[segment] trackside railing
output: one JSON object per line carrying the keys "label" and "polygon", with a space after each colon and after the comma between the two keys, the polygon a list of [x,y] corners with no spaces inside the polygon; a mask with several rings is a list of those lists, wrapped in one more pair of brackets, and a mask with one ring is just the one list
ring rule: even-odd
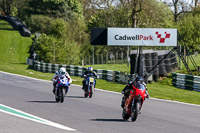
{"label": "trackside railing", "polygon": [[[83,72],[87,70],[88,69],[80,66],[70,65],[54,64],[50,63],[46,63],[40,62],[36,60],[26,58],[26,64],[27,64],[33,68],[34,70],[49,73],[54,73],[59,70],[60,67],[65,67],[68,73],[72,76],[82,76]],[[108,81],[115,82],[123,84],[126,84],[131,77],[132,75],[119,71],[105,70],[99,69],[95,69],[93,70],[98,73],[99,79],[103,79]]]}

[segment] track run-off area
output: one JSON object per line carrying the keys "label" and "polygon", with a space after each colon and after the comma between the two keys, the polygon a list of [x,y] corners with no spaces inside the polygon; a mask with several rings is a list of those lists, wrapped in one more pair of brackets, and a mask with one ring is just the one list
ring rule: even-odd
{"label": "track run-off area", "polygon": [[191,104],[151,98],[146,100],[136,122],[129,121],[124,121],[122,118],[122,113],[121,102],[122,94],[115,92],[113,92],[96,89],[92,98],[84,98],[84,93],[80,86],[71,84],[68,94],[65,97],[64,103],[56,103],[55,98],[52,92],[52,82],[43,80],[36,79],[18,75],[1,72],[0,73],[0,133],[36,133],[34,132],[42,133],[46,132],[53,133],[80,132],[83,133],[121,133],[125,132],[130,133],[142,132],[153,133],[200,133],[200,106]]}

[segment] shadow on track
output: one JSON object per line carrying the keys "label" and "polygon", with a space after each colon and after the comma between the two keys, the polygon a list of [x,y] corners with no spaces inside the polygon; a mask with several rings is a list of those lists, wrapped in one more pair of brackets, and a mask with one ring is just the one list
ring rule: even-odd
{"label": "shadow on track", "polygon": [[89,119],[92,121],[97,121],[110,122],[129,122],[127,120],[119,119]]}
{"label": "shadow on track", "polygon": [[29,102],[42,103],[58,103],[55,101],[27,101],[25,102]]}
{"label": "shadow on track", "polygon": [[73,98],[86,98],[83,96],[66,96],[64,97]]}

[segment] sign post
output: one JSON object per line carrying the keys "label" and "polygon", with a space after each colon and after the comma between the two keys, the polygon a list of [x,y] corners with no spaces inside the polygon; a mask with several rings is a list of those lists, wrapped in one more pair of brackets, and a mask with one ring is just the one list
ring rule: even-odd
{"label": "sign post", "polygon": [[107,44],[109,46],[177,46],[177,29],[168,29],[150,28],[108,28],[108,32],[107,39],[108,39]]}
{"label": "sign post", "polygon": [[[91,45],[98,45],[117,46],[139,46],[141,49],[141,46],[170,46],[177,47],[177,29],[173,29],[155,28],[93,28],[91,31]],[[139,60],[140,67],[142,67],[144,66],[140,64],[145,61]],[[141,51],[140,50],[138,59],[142,58],[140,55]],[[143,68],[140,69],[143,70]]]}

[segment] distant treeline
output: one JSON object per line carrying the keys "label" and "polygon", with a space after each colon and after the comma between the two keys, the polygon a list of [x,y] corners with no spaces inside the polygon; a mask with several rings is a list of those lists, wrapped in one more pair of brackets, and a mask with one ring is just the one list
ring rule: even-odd
{"label": "distant treeline", "polygon": [[[110,53],[127,53],[128,47],[95,46],[94,47],[90,45],[90,29],[93,27],[105,27],[148,28],[177,28],[179,32],[178,44],[184,44],[188,46],[192,52],[199,51],[200,39],[200,8],[198,0],[193,2],[194,3],[183,2],[179,0],[164,2],[157,0],[129,0],[131,1],[123,0],[118,1],[108,0],[95,1],[77,0],[0,0],[0,13],[9,16],[13,16],[22,22],[22,24],[26,25],[33,35],[37,32],[37,36],[33,36],[33,44],[30,49],[30,58],[34,52],[37,54],[37,59],[45,61],[43,62],[66,64],[75,64],[73,65],[81,64],[83,58],[91,56],[94,52],[94,56]],[[144,49],[169,49],[166,47],[144,47]],[[137,49],[137,47],[130,47],[130,49]]]}

